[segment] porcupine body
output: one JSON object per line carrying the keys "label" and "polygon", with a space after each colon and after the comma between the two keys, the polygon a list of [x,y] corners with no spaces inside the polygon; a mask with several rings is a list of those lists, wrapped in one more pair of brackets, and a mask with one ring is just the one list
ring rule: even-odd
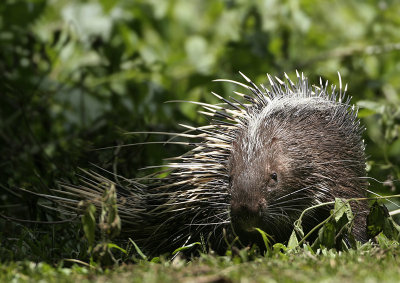
{"label": "porcupine body", "polygon": [[[294,84],[285,73],[285,82],[268,75],[269,86],[257,86],[242,74],[247,84],[226,80],[244,87],[247,94],[236,92],[242,99],[225,99],[214,93],[222,102],[215,105],[193,102],[204,108],[203,114],[213,117],[210,125],[199,127],[187,127],[189,131],[175,136],[189,139],[192,149],[167,165],[169,172],[165,178],[150,178],[144,182],[125,180],[123,185],[117,183],[119,211],[122,222],[122,233],[130,237],[149,253],[159,253],[172,250],[185,244],[203,239],[215,250],[224,246],[225,231],[238,235],[243,244],[257,243],[261,238],[253,228],[258,227],[273,237],[276,242],[287,242],[294,224],[304,209],[317,204],[331,201],[338,197],[347,199],[365,197],[366,181],[364,145],[361,135],[363,130],[357,117],[357,111],[345,94],[340,83],[338,91],[333,85],[330,91],[327,83],[312,87],[304,76],[298,74]],[[67,193],[74,193],[79,199],[90,200],[100,207],[96,198],[102,194],[104,188],[113,182],[100,175],[93,174],[80,186],[64,186]],[[366,215],[368,208],[365,202],[352,203],[355,220],[353,232],[357,240],[366,241]],[[308,231],[329,216],[330,206],[323,206],[308,213],[303,221],[304,230]],[[63,197],[58,200],[59,205],[74,211],[77,200]]]}

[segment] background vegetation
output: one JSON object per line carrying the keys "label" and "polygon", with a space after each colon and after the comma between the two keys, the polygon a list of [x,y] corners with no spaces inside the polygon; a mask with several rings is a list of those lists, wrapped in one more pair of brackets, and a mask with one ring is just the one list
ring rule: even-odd
{"label": "background vegetation", "polygon": [[57,186],[57,180],[76,182],[77,168],[93,168],[97,166],[130,178],[143,174],[138,168],[161,163],[163,158],[181,153],[186,149],[172,146],[152,146],[118,147],[150,138],[145,135],[126,135],[127,131],[180,131],[178,123],[194,125],[205,124],[207,120],[197,113],[195,105],[163,102],[173,100],[214,101],[211,91],[227,96],[231,95],[232,85],[211,82],[216,78],[240,79],[239,70],[259,84],[265,81],[267,72],[280,77],[285,72],[293,76],[296,69],[305,73],[312,83],[321,77],[337,84],[339,70],[354,102],[361,107],[359,115],[367,129],[364,135],[367,146],[369,176],[380,181],[371,181],[371,190],[386,195],[400,192],[400,29],[400,2],[392,0],[344,0],[328,1],[306,0],[276,0],[255,1],[240,0],[194,1],[177,0],[163,1],[151,0],[121,1],[49,0],[5,0],[0,2],[0,157],[0,256],[2,260],[25,259],[55,261],[60,258],[87,258],[87,248],[78,227],[63,223],[51,226],[38,223],[16,222],[14,218],[41,221],[55,221],[59,218],[40,207],[35,196],[21,192],[18,188],[44,193]]}

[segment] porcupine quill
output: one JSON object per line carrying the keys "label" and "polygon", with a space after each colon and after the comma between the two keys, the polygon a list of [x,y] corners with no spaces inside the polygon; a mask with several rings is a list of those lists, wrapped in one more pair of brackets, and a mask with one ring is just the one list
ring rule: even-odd
{"label": "porcupine quill", "polygon": [[[203,110],[199,112],[212,118],[209,125],[197,127],[182,125],[188,131],[181,133],[171,134],[178,138],[186,138],[192,142],[169,142],[189,145],[192,149],[167,164],[167,176],[162,178],[150,177],[146,180],[123,180],[124,184],[118,184],[97,173],[88,173],[79,186],[64,184],[62,191],[56,191],[58,197],[54,197],[59,206],[60,211],[81,212],[77,205],[80,200],[85,200],[101,207],[101,195],[112,183],[117,187],[118,209],[122,224],[122,236],[130,237],[147,252],[155,254],[173,250],[187,243],[205,239],[212,248],[218,250],[225,245],[224,232],[236,234],[243,244],[259,243],[261,237],[253,228],[258,227],[273,237],[274,242],[287,242],[294,224],[303,210],[317,204],[332,201],[337,197],[348,199],[364,197],[368,184],[365,180],[365,147],[361,135],[364,129],[357,118],[357,108],[350,104],[350,98],[346,94],[347,84],[343,91],[340,75],[338,91],[333,84],[328,91],[328,81],[324,84],[320,78],[319,86],[311,86],[305,76],[297,72],[297,81],[293,82],[285,72],[285,81],[267,74],[268,84],[259,87],[240,72],[247,84],[229,80],[215,80],[233,83],[244,88],[247,93],[233,92],[241,98],[226,99],[215,93],[211,93],[221,100],[220,104],[190,102],[201,106]],[[356,217],[352,231],[357,240],[366,241],[366,215],[369,209],[366,202],[356,202],[351,205]],[[308,213],[303,221],[304,230],[309,230],[329,216],[330,206],[323,206]]]}

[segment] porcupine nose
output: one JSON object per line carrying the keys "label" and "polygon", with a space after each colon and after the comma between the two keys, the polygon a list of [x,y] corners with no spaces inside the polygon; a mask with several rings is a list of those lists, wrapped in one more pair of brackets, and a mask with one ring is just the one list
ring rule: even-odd
{"label": "porcupine nose", "polygon": [[231,210],[233,214],[236,214],[244,216],[245,215],[250,216],[254,215],[255,216],[259,214],[259,207],[257,204],[253,204],[240,202],[236,203],[237,202],[232,202],[231,205]]}
{"label": "porcupine nose", "polygon": [[265,200],[261,198],[257,199],[248,199],[242,197],[242,198],[235,200],[234,199],[231,203],[231,216],[236,219],[239,219],[243,221],[257,222],[257,220],[261,217],[261,213],[266,204]]}

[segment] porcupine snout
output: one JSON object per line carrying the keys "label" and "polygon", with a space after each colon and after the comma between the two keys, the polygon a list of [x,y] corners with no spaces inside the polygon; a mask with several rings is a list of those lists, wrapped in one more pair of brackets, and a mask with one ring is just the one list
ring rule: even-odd
{"label": "porcupine snout", "polygon": [[242,201],[235,202],[231,202],[231,213],[232,215],[236,215],[245,216],[249,218],[254,217],[258,217],[261,213],[263,208],[263,204],[266,201],[262,199],[258,201],[254,201],[250,203],[248,202],[240,202]]}
{"label": "porcupine snout", "polygon": [[242,230],[247,230],[249,231],[256,227],[260,227],[262,220],[263,211],[265,211],[267,203],[259,188],[254,184],[253,185],[249,178],[243,178],[242,180],[238,180],[234,183],[233,188],[231,192],[231,199],[230,204],[231,216],[233,224]]}

